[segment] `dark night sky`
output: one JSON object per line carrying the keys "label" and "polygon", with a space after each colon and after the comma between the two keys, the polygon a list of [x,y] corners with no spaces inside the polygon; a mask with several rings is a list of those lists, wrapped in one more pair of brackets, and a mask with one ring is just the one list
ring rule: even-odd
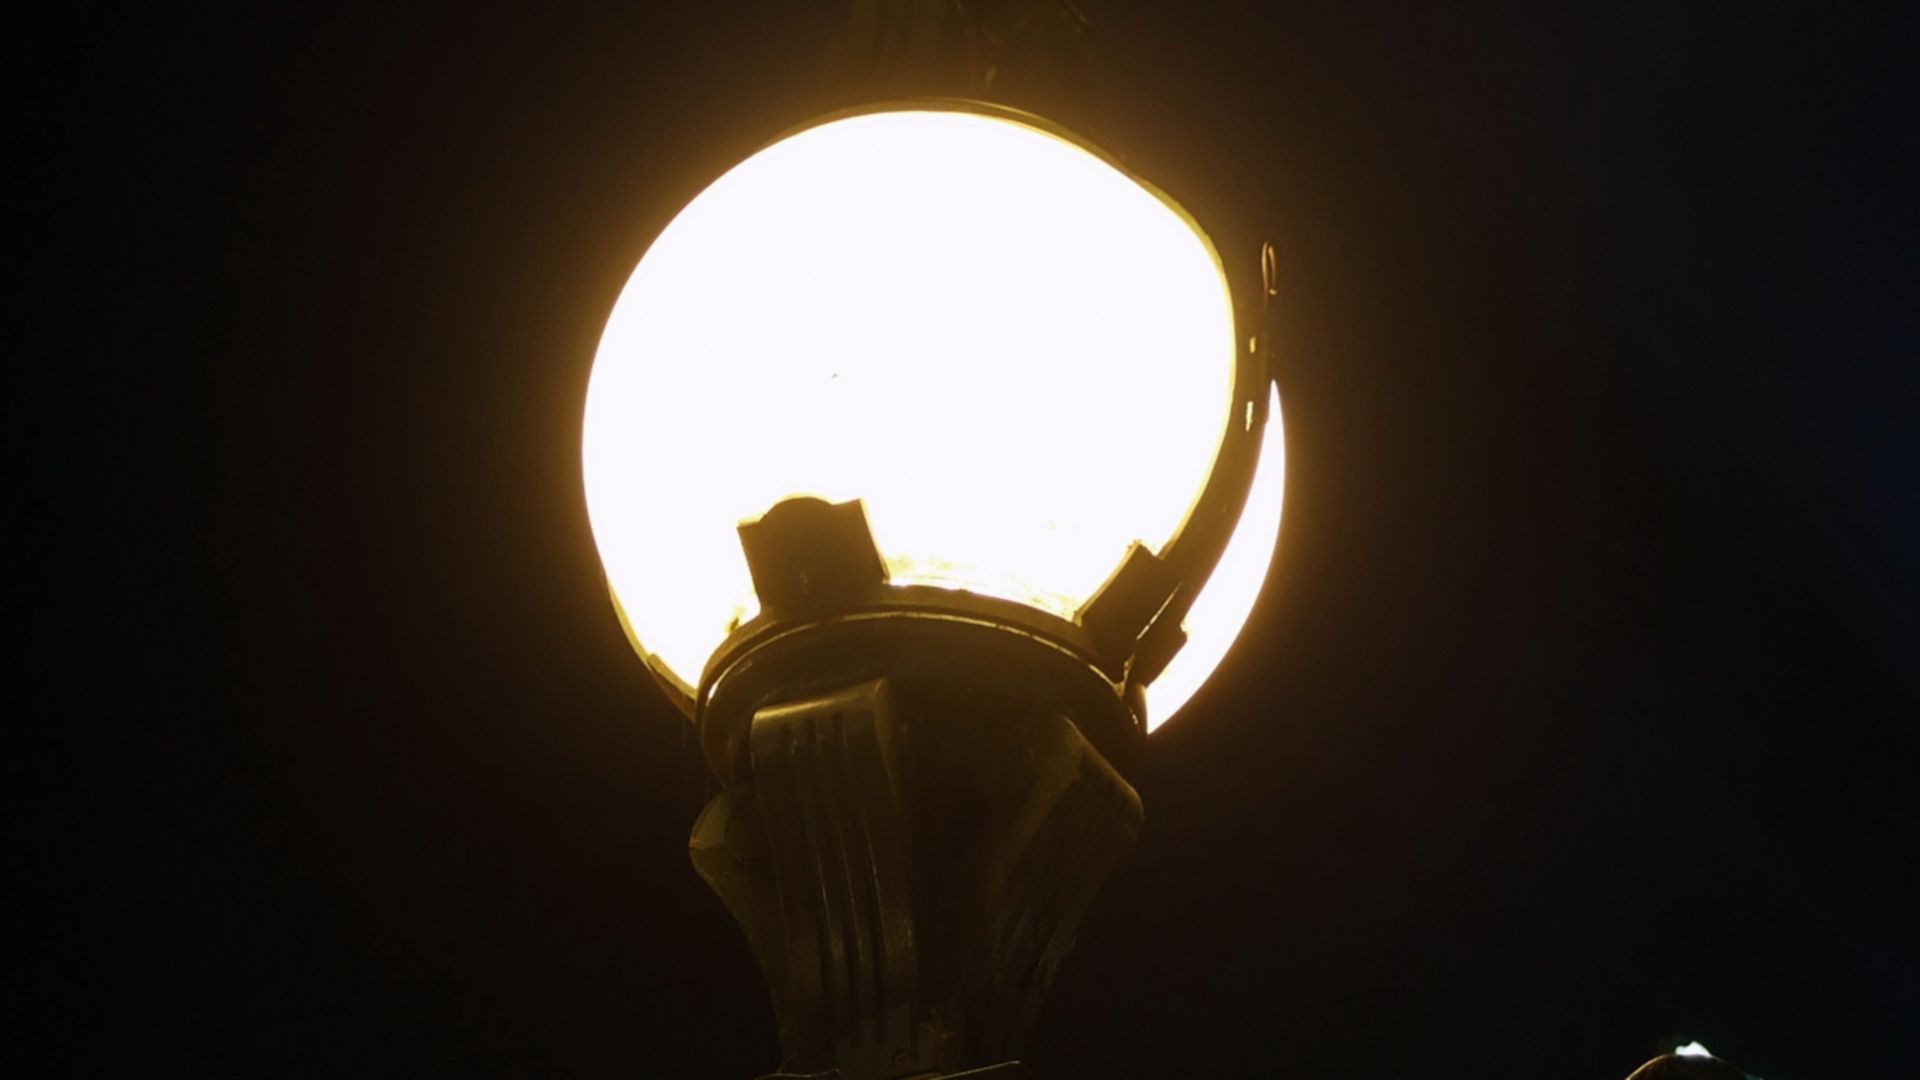
{"label": "dark night sky", "polygon": [[[1547,9],[1084,1],[1103,42],[1107,143],[1176,195],[1216,207],[1225,248],[1270,236],[1281,249],[1289,504],[1274,576],[1240,647],[1182,722],[1153,738],[1146,839],[1084,928],[1028,1057],[1041,1076],[1621,1077],[1676,1037],[1697,1038],[1769,1080],[1908,1075],[1920,1066],[1920,937],[1903,879],[1915,863],[1915,719],[1920,713],[1920,308],[1913,98],[1897,29],[1773,5]],[[29,219],[54,242],[9,291],[16,310],[47,326],[11,413],[49,507],[29,530],[57,541],[72,570],[16,569],[55,599],[37,633],[74,671],[29,704],[66,746],[44,766],[64,809],[22,819],[53,963],[15,977],[18,998],[53,1008],[37,1035],[66,1073],[186,1066],[203,1075],[612,1075],[746,1079],[777,1064],[769,1012],[745,943],[686,862],[685,835],[708,790],[680,720],[656,697],[607,605],[579,494],[579,409],[601,320],[650,237],[711,176],[801,116],[839,3],[773,5],[266,5],[233,11],[107,13],[14,44],[60,72],[24,94]]]}

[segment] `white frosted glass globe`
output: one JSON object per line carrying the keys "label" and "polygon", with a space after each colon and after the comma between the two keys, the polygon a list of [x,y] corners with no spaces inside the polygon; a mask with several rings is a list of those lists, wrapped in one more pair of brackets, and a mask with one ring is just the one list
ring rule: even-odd
{"label": "white frosted glass globe", "polygon": [[1010,118],[962,111],[912,110],[859,114],[805,129],[758,152],[712,183],[673,220],[642,258],[609,317],[592,372],[584,423],[584,474],[590,519],[609,581],[638,645],[656,668],[692,687],[718,644],[759,608],[735,528],[792,495],[862,501],[892,581],[990,593],[1070,618],[1119,565],[1132,541],[1161,551],[1203,486],[1232,412],[1236,338],[1228,287],[1210,243],[1172,204],[1079,144]]}

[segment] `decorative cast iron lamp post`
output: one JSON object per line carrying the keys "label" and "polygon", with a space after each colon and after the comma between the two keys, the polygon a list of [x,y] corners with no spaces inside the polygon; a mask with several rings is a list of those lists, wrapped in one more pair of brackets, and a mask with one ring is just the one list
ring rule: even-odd
{"label": "decorative cast iron lamp post", "polygon": [[1016,1068],[1012,1063],[1086,905],[1137,836],[1143,807],[1130,781],[1152,728],[1174,715],[1224,656],[1263,582],[1279,527],[1283,457],[1264,317],[1273,265],[1225,267],[1204,232],[1180,206],[1077,135],[1036,116],[973,99],[927,98],[878,102],[818,118],[776,139],[713,182],[653,241],[614,308],[596,356],[584,421],[588,510],[617,610],[648,671],[693,724],[720,791],[693,826],[692,861],[746,930],[773,996],[786,1072],[863,1080]]}

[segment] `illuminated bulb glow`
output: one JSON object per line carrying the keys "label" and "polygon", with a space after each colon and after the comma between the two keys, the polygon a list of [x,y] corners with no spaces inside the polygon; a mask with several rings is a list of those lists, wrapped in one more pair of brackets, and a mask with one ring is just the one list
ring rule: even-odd
{"label": "illuminated bulb glow", "polygon": [[1206,584],[1182,623],[1188,641],[1154,682],[1146,687],[1148,731],[1157,730],[1186,704],[1224,658],[1251,613],[1269,569],[1276,546],[1282,511],[1285,473],[1284,435],[1277,388],[1270,390],[1269,411],[1248,500],[1233,535]]}
{"label": "illuminated bulb glow", "polygon": [[1708,1058],[1713,1056],[1699,1041],[1693,1041],[1683,1046],[1677,1047],[1673,1052],[1675,1056],[1686,1057],[1697,1057]]}
{"label": "illuminated bulb glow", "polygon": [[[658,237],[630,278],[605,328],[588,391],[583,440],[587,505],[607,577],[643,653],[689,687],[718,644],[759,609],[735,529],[786,497],[861,498],[892,581],[979,591],[1071,618],[1138,541],[1158,551],[1176,530],[1205,481],[1230,414],[1236,341],[1228,289],[1212,246],[1171,204],[1080,145],[1012,119],[965,112],[916,110],[855,115],[798,132],[749,157],[697,196]],[[1197,685],[1218,658],[1168,669]],[[1189,631],[1214,626],[1197,603]]]}

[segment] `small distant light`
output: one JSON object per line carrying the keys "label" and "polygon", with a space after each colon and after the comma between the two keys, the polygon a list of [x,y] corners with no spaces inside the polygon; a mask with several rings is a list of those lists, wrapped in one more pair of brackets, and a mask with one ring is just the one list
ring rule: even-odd
{"label": "small distant light", "polygon": [[1713,1056],[1699,1041],[1693,1041],[1678,1047],[1673,1052],[1675,1056],[1686,1057],[1698,1057],[1709,1058]]}

